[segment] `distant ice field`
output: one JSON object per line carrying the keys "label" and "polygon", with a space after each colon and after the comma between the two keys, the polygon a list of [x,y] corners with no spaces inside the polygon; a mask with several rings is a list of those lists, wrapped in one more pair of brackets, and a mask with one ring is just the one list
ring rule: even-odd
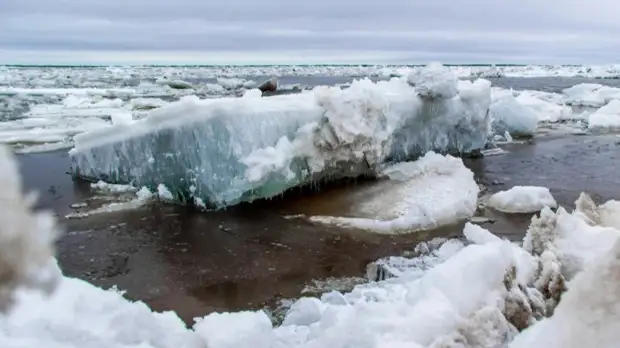
{"label": "distant ice field", "polygon": [[[188,95],[196,95],[201,98],[238,97],[273,77],[277,77],[278,93],[296,93],[322,85],[349,86],[354,79],[369,78],[374,81],[403,77],[421,68],[410,66],[300,66],[220,67],[22,67],[0,66],[0,143],[8,144],[24,152],[44,151],[71,147],[73,136],[83,132],[145,117],[150,111]],[[569,118],[589,121],[589,115],[620,95],[620,66],[454,66],[449,68],[461,79],[484,78],[490,80],[495,90],[494,96],[504,97],[508,90],[545,92],[529,94],[536,98],[563,108],[568,106],[575,111]],[[596,84],[592,88],[578,91],[580,95],[566,95],[563,91],[575,85]],[[557,116],[542,115],[540,121],[557,121]],[[600,86],[610,86],[602,98],[600,94]],[[616,121],[598,117],[609,124]],[[576,128],[587,128],[587,124],[579,124]],[[551,110],[547,105],[542,112]]]}

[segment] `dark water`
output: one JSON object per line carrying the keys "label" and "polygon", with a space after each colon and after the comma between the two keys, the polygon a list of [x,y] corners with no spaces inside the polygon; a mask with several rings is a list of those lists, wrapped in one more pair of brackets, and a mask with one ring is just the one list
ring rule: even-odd
{"label": "dark water", "polygon": [[[127,298],[144,300],[156,310],[173,309],[186,321],[210,312],[256,308],[274,304],[279,298],[298,298],[303,287],[315,278],[362,276],[368,262],[384,256],[400,254],[412,248],[417,242],[437,236],[460,235],[463,226],[450,226],[440,230],[399,236],[383,236],[365,232],[310,224],[302,219],[284,219],[288,214],[336,214],[347,200],[347,195],[359,187],[351,185],[338,188],[334,187],[313,195],[289,195],[285,198],[237,207],[222,212],[198,213],[179,207],[154,205],[135,210],[103,215],[95,215],[85,219],[62,221],[67,232],[58,243],[59,261],[66,275],[81,278],[104,287],[115,285],[127,291]],[[581,191],[592,193],[599,201],[620,197],[620,177],[616,173],[620,163],[619,152],[620,136],[597,136],[549,137],[536,139],[533,144],[510,145],[507,154],[465,161],[475,173],[478,181],[494,191],[517,185],[539,185],[549,187],[560,204],[570,207]],[[88,185],[73,181],[65,172],[70,161],[64,152],[19,156],[27,187],[41,191],[41,206],[52,209],[62,216],[68,212],[70,203],[79,202],[90,194]],[[522,238],[531,215],[507,215],[490,212],[498,222],[484,226],[513,240]],[[359,182],[355,185],[372,185],[372,182]]]}

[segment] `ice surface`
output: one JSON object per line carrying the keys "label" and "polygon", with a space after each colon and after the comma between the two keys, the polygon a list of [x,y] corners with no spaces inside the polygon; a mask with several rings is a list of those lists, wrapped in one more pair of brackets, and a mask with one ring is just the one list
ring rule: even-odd
{"label": "ice surface", "polygon": [[532,136],[535,132],[538,126],[539,116],[534,110],[520,103],[512,96],[507,95],[494,101],[490,106],[490,113],[492,121],[492,127],[494,134],[503,134],[507,131],[510,135],[517,136]]}
{"label": "ice surface", "polygon": [[429,151],[461,153],[484,148],[488,131],[489,82],[484,80],[455,82],[460,94],[450,99],[429,100],[420,98],[416,89],[409,86],[403,78],[374,83],[369,80],[358,80],[345,90],[335,87],[318,87],[309,92],[265,98],[225,98],[214,100],[200,100],[195,97],[188,97],[152,111],[148,117],[128,125],[118,125],[77,135],[72,155],[76,175],[109,182],[154,188],[161,183],[169,188],[177,202],[193,202],[197,197],[211,207],[217,208],[280,194],[289,188],[317,181],[376,173],[379,165],[386,161],[402,161],[414,158]]}
{"label": "ice surface", "polygon": [[382,173],[392,179],[367,190],[359,190],[350,211],[355,217],[312,216],[310,220],[314,222],[371,230],[375,232],[393,234],[434,228],[470,218],[477,208],[477,197],[479,189],[472,172],[465,167],[461,159],[450,156],[444,156],[431,152],[414,162],[404,162],[386,168]]}
{"label": "ice surface", "polygon": [[533,186],[515,186],[508,190],[495,193],[488,199],[487,204],[490,207],[499,211],[510,213],[531,213],[540,211],[546,207],[556,208],[557,204],[548,188]]}

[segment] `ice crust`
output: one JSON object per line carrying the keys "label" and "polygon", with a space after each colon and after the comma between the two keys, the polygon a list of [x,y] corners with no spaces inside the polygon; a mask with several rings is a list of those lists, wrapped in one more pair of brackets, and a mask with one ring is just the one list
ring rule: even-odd
{"label": "ice crust", "polygon": [[[286,189],[318,181],[376,173],[383,162],[411,160],[429,151],[464,153],[484,148],[489,126],[490,83],[482,79],[474,82],[451,80],[459,94],[451,98],[420,98],[418,89],[408,86],[416,77],[374,83],[367,79],[355,81],[346,91],[336,87],[318,87],[311,91],[299,94],[264,98],[225,98],[214,100],[203,100],[190,96],[152,111],[147,118],[126,125],[122,124],[77,135],[72,153],[75,175],[96,180],[153,188],[162,183],[171,190],[177,202],[186,203],[198,198],[214,209],[283,193]],[[447,68],[432,66],[419,80],[427,94],[435,88],[442,93],[447,89]],[[434,74],[442,81],[434,86],[429,78]]]}

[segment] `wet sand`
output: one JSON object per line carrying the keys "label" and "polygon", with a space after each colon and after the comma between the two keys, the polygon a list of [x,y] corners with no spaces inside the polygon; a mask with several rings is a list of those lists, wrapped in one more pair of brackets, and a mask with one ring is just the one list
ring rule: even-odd
{"label": "wet sand", "polygon": [[[384,256],[401,254],[412,249],[417,242],[439,236],[460,235],[463,226],[449,226],[436,231],[421,232],[400,236],[383,236],[365,232],[312,224],[302,219],[285,219],[285,215],[306,214],[337,214],[345,211],[354,191],[374,183],[361,181],[346,187],[329,187],[314,195],[292,194],[282,198],[232,208],[221,212],[201,213],[174,206],[151,205],[139,209],[72,220],[61,218],[71,210],[69,206],[91,195],[88,183],[74,181],[65,173],[69,166],[69,157],[63,152],[23,155],[19,156],[27,188],[40,191],[40,207],[54,210],[60,216],[66,233],[58,243],[58,259],[66,275],[81,278],[106,288],[116,285],[125,291],[128,298],[142,300],[157,310],[174,310],[186,321],[213,311],[228,311],[272,306],[278,299],[297,298],[304,287],[314,279],[362,276],[368,263]],[[570,207],[581,191],[591,192],[598,201],[620,197],[620,177],[616,173],[620,160],[617,155],[620,145],[620,136],[601,136],[543,137],[530,144],[506,146],[507,154],[466,161],[480,183],[495,191],[517,185],[537,185],[549,187],[560,204]],[[508,215],[486,212],[498,222],[484,226],[512,240],[520,240],[532,215]]]}

